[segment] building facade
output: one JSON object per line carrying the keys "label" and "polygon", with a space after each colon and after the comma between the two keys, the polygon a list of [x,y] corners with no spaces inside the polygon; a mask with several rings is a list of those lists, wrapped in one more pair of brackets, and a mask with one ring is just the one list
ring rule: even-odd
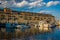
{"label": "building facade", "polygon": [[20,23],[26,23],[24,24],[31,23],[37,23],[42,20],[43,20],[49,23],[54,22],[55,22],[55,17],[53,15],[49,14],[37,13],[26,12],[22,12],[12,11],[11,9],[5,8],[4,10],[0,11],[0,23],[4,23],[8,22],[13,23],[15,22]]}

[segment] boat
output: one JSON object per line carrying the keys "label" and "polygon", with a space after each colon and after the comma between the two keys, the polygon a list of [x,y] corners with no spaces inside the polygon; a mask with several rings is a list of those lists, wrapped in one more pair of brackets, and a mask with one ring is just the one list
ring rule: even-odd
{"label": "boat", "polygon": [[57,24],[53,23],[49,25],[52,25],[48,27],[52,28],[55,28],[57,26],[55,25]]}

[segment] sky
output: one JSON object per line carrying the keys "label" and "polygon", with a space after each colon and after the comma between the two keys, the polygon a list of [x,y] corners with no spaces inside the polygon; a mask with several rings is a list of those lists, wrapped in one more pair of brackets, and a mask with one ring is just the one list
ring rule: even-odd
{"label": "sky", "polygon": [[51,14],[55,16],[56,18],[56,19],[60,20],[60,0],[0,0],[0,8],[7,8],[5,7],[10,8],[13,10],[21,11],[32,12],[40,13]]}

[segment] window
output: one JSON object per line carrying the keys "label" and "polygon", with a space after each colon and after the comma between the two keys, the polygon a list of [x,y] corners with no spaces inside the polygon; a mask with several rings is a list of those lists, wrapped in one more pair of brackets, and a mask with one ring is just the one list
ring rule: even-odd
{"label": "window", "polygon": [[32,20],[32,17],[29,17],[29,20]]}
{"label": "window", "polygon": [[17,20],[19,18],[14,18],[14,20]]}
{"label": "window", "polygon": [[6,18],[1,18],[1,20],[4,20]]}
{"label": "window", "polygon": [[21,18],[23,18],[23,16],[18,16]]}
{"label": "window", "polygon": [[34,19],[35,21],[35,18]]}
{"label": "window", "polygon": [[29,19],[25,16],[24,19],[27,20]]}
{"label": "window", "polygon": [[39,20],[39,18],[36,19]]}
{"label": "window", "polygon": [[39,18],[37,16],[34,18]]}
{"label": "window", "polygon": [[43,18],[39,18],[42,20],[43,20]]}
{"label": "window", "polygon": [[1,15],[1,17],[5,17],[5,15]]}
{"label": "window", "polygon": [[44,19],[46,19],[45,17]]}
{"label": "window", "polygon": [[9,17],[8,20],[11,20],[12,18],[13,17]]}
{"label": "window", "polygon": [[10,13],[5,13],[8,14]]}

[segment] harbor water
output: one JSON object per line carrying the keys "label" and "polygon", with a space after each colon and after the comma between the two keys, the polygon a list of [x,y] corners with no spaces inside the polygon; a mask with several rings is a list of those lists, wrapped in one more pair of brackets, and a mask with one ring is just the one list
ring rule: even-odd
{"label": "harbor water", "polygon": [[[53,31],[46,33],[48,32],[44,33],[40,33],[35,35],[30,36],[26,36],[22,38],[13,38],[9,40],[60,40],[60,29],[58,28],[54,28]],[[7,40],[8,40],[10,39],[5,39]],[[0,39],[3,40],[4,40],[4,39]]]}
{"label": "harbor water", "polygon": [[47,33],[39,34],[28,37],[26,37],[20,40],[60,40],[60,29],[56,28],[50,33],[49,32]]}

